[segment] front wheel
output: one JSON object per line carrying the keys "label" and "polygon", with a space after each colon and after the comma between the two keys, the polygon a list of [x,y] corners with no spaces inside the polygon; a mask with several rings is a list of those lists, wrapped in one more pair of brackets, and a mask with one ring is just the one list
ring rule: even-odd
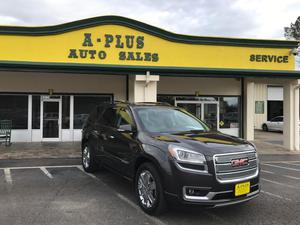
{"label": "front wheel", "polygon": [[262,127],[264,131],[268,131],[268,128],[266,124],[262,124],[264,125]]}
{"label": "front wheel", "polygon": [[84,170],[89,173],[97,171],[98,167],[96,160],[96,158],[94,154],[94,150],[92,146],[88,143],[86,143],[83,148],[82,151],[82,165]]}
{"label": "front wheel", "polygon": [[139,204],[143,211],[144,211],[148,214],[153,215],[158,215],[162,213],[166,210],[166,204],[163,191],[163,187],[161,181],[161,179],[157,170],[151,163],[143,163],[138,169],[136,174],[135,185],[135,190],[137,199]]}

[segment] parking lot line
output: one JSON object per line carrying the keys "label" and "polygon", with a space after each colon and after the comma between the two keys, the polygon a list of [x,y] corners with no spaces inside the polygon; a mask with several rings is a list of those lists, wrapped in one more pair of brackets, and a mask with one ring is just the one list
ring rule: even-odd
{"label": "parking lot line", "polygon": [[300,164],[295,163],[291,162],[281,162],[284,164],[296,166],[299,166],[300,168]]}
{"label": "parking lot line", "polygon": [[282,183],[275,181],[270,180],[263,178],[259,178],[262,180],[275,184],[287,187],[289,188],[298,189],[300,190],[300,188],[299,188],[295,186]]}
{"label": "parking lot line", "polygon": [[261,173],[262,172],[270,174],[274,174],[275,173],[270,171],[264,170],[261,169]]}
{"label": "parking lot line", "polygon": [[296,171],[300,172],[300,169],[293,168],[287,167],[276,165],[271,164],[267,163],[261,163],[261,165],[263,165],[273,167],[284,169],[289,170]]}
{"label": "parking lot line", "polygon": [[[120,193],[112,189],[110,189],[116,196],[125,202],[138,211],[142,213],[149,219],[157,225],[167,225],[164,222],[154,217],[152,217],[142,211],[136,204],[126,197]],[[82,166],[80,165],[75,166],[81,171],[85,173],[87,175],[97,180],[106,186],[109,187],[109,185],[103,181],[98,177],[90,173],[85,172]]]}
{"label": "parking lot line", "polygon": [[288,201],[293,201],[289,198],[286,198],[279,195],[275,194],[265,191],[261,190],[260,192],[267,195],[281,199]]}
{"label": "parking lot line", "polygon": [[5,179],[8,184],[12,184],[12,179],[10,169],[6,168],[4,169]]}
{"label": "parking lot line", "polygon": [[296,180],[300,180],[300,177],[296,177],[288,175],[282,175],[282,176],[292,179]]}
{"label": "parking lot line", "polygon": [[44,167],[40,167],[41,171],[47,176],[51,179],[53,179],[53,177],[51,173]]}
{"label": "parking lot line", "polygon": [[8,167],[0,168],[1,169],[3,170],[8,169],[12,170],[23,169],[40,169],[41,167],[48,168],[68,168],[77,167],[80,165],[62,165],[58,166],[36,166],[20,167]]}
{"label": "parking lot line", "polygon": [[296,163],[296,165],[300,165],[300,161],[264,161],[260,164],[266,163],[268,164],[271,163]]}

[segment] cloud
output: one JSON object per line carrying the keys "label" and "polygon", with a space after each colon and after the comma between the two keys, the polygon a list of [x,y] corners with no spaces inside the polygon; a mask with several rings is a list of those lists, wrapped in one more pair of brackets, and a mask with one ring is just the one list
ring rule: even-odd
{"label": "cloud", "polygon": [[264,38],[283,38],[283,27],[288,25],[296,20],[298,12],[297,0],[284,1],[278,0],[254,0],[250,1],[246,0],[192,0],[188,1],[176,0],[163,1],[159,0],[144,0],[134,1],[112,0],[107,1],[101,0],[26,0],[1,1],[0,16],[1,24],[13,25],[41,26],[58,24],[91,17],[106,15],[118,15],[128,17],[177,33],[205,36],[222,36]]}

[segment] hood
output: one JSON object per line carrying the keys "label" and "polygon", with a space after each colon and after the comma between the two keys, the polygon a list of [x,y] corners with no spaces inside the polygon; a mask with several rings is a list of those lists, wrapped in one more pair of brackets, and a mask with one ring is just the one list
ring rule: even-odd
{"label": "hood", "polygon": [[250,143],[240,138],[220,133],[221,132],[189,132],[187,133],[161,134],[155,134],[150,135],[154,143],[158,147],[165,149],[170,144],[181,146],[186,148],[209,156],[213,156],[214,154],[231,153],[241,151],[247,151],[255,149]]}

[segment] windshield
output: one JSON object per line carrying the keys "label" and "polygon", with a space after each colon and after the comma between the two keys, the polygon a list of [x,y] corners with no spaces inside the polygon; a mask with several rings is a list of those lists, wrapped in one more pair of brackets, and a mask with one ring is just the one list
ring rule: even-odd
{"label": "windshield", "polygon": [[140,107],[135,110],[137,113],[138,117],[145,129],[150,132],[167,133],[173,133],[193,131],[207,131],[209,130],[207,126],[199,120],[193,116],[186,112],[179,109],[159,107]]}

